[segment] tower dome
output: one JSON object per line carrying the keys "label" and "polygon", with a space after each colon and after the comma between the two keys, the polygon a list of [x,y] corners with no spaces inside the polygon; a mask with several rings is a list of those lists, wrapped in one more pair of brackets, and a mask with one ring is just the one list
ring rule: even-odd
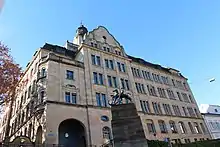
{"label": "tower dome", "polygon": [[82,24],[81,25],[77,30],[78,35],[82,35],[83,37],[87,32],[88,34],[88,31],[86,27]]}

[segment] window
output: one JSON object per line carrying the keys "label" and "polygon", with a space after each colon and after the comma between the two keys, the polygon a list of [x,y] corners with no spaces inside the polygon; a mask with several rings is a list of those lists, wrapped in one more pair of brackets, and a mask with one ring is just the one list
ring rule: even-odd
{"label": "window", "polygon": [[122,71],[121,66],[122,65],[118,62],[117,61],[118,70],[121,72]]}
{"label": "window", "polygon": [[99,74],[95,72],[93,72],[94,84],[97,84],[104,85],[104,83],[103,74],[99,73]]}
{"label": "window", "polygon": [[170,115],[172,115],[172,112],[169,104],[163,104],[163,109],[164,107],[165,114]]}
{"label": "window", "polygon": [[143,84],[139,83],[135,83],[136,87],[138,93],[146,94],[145,88]]}
{"label": "window", "polygon": [[113,87],[112,81],[112,77],[111,76],[107,76],[108,82],[109,87]]}
{"label": "window", "polygon": [[66,79],[73,80],[74,78],[74,72],[69,70],[66,70]]}
{"label": "window", "polygon": [[101,61],[99,56],[96,56],[97,64],[97,65],[101,66]]}
{"label": "window", "polygon": [[156,91],[154,86],[151,86],[147,85],[147,90],[148,88],[149,95],[153,96],[157,96]]}
{"label": "window", "polygon": [[130,90],[129,85],[129,84],[128,80],[125,80],[126,89],[129,90]]}
{"label": "window", "polygon": [[40,94],[40,99],[39,103],[42,103],[44,100],[45,95],[45,91],[41,91]]}
{"label": "window", "polygon": [[179,106],[175,105],[172,105],[174,112],[176,116],[181,116],[181,112],[180,111]]}
{"label": "window", "polygon": [[188,97],[186,93],[181,93],[184,101],[188,103],[189,103],[189,101]]}
{"label": "window", "polygon": [[184,114],[184,116],[188,116],[187,112],[185,107],[182,107]]}
{"label": "window", "polygon": [[194,127],[195,131],[197,134],[201,133],[201,131],[199,127],[198,123],[194,122]]}
{"label": "window", "polygon": [[96,96],[97,106],[103,107],[107,107],[107,101],[106,94],[100,93],[96,93]]}
{"label": "window", "polygon": [[65,92],[65,102],[70,103],[71,102],[70,99],[70,92]]}
{"label": "window", "polygon": [[100,56],[91,55],[92,63],[94,65],[102,66],[101,65],[101,61]]}
{"label": "window", "polygon": [[94,85],[95,84],[99,84],[98,80],[98,76],[96,72],[93,72]]}
{"label": "window", "polygon": [[28,133],[28,137],[32,138],[31,137],[32,125],[33,124],[29,124]]}
{"label": "window", "polygon": [[162,134],[163,133],[168,133],[165,122],[163,120],[159,120],[158,123]]}
{"label": "window", "polygon": [[196,117],[200,117],[200,115],[197,110],[196,107],[194,110]]}
{"label": "window", "polygon": [[104,94],[102,94],[102,106],[107,107],[107,102],[106,95]]}
{"label": "window", "polygon": [[193,127],[191,123],[192,122],[188,122],[189,127],[192,134],[196,133],[195,132]]}
{"label": "window", "polygon": [[158,87],[157,89],[160,97],[164,98],[168,97],[166,95],[165,89],[161,88]]}
{"label": "window", "polygon": [[190,94],[189,96],[188,96],[191,103],[195,103],[194,102],[192,98]]}
{"label": "window", "polygon": [[113,60],[109,60],[111,70],[112,69],[114,69],[114,65]]}
{"label": "window", "polygon": [[183,83],[183,85],[186,91],[187,90],[188,90],[186,83]]}
{"label": "window", "polygon": [[161,108],[159,103],[153,102],[152,103],[155,114],[162,114]]}
{"label": "window", "polygon": [[175,98],[174,94],[172,90],[167,89],[168,97],[171,99],[175,100]]}
{"label": "window", "polygon": [[122,72],[126,72],[125,64],[121,64],[122,68]]}
{"label": "window", "polygon": [[28,98],[30,98],[31,94],[31,84],[28,89]]}
{"label": "window", "polygon": [[65,92],[65,102],[75,104],[77,104],[77,97],[76,93]]}
{"label": "window", "polygon": [[101,101],[101,97],[100,93],[96,93],[96,98],[97,106],[102,106]]}
{"label": "window", "polygon": [[125,89],[125,86],[124,79],[121,78],[121,85],[122,89]]}
{"label": "window", "polygon": [[118,62],[117,61],[118,71],[122,72],[126,72],[125,64]]}
{"label": "window", "polygon": [[105,59],[105,66],[106,68],[114,70],[114,65],[113,60],[111,60]]}
{"label": "window", "polygon": [[113,77],[113,85],[116,89],[118,86],[117,85],[117,81],[116,77]]}
{"label": "window", "polygon": [[126,90],[130,90],[129,83],[129,81],[125,79],[121,78],[120,81],[121,79],[121,88]]}
{"label": "window", "polygon": [[103,138],[106,139],[110,140],[111,138],[111,132],[109,127],[105,126],[105,128],[104,126],[102,130],[103,134]]}
{"label": "window", "polygon": [[178,98],[181,102],[182,100],[181,96],[179,92],[177,92],[177,93]]}
{"label": "window", "polygon": [[181,132],[181,133],[185,134],[186,133],[186,129],[184,123],[180,121],[179,124],[178,122]]}
{"label": "window", "polygon": [[195,114],[192,108],[191,107],[187,107],[187,109],[189,113],[189,114],[191,117],[195,117]]}
{"label": "window", "polygon": [[168,77],[161,76],[162,82],[167,85],[169,85],[168,78]]}
{"label": "window", "polygon": [[108,68],[109,68],[109,64],[108,59],[105,59],[105,67]]}
{"label": "window", "polygon": [[178,133],[176,126],[174,121],[170,120],[169,122],[172,133]]}
{"label": "window", "polygon": [[77,102],[77,100],[76,93],[72,93],[72,98],[71,99],[73,104],[76,104]]}
{"label": "window", "polygon": [[150,107],[148,101],[144,101],[140,100],[141,108],[143,112],[147,113],[151,113]]}
{"label": "window", "polygon": [[95,55],[91,55],[92,63],[94,65],[96,65]]}
{"label": "window", "polygon": [[41,71],[41,76],[44,77],[46,76],[46,68],[42,68]]}
{"label": "window", "polygon": [[200,126],[204,134],[208,133],[207,132],[205,127],[202,122],[201,124],[200,122]]}
{"label": "window", "polygon": [[173,78],[172,81],[173,86],[175,86],[175,82]]}
{"label": "window", "polygon": [[154,126],[153,120],[147,119],[146,122],[149,133],[156,133],[155,124]]}
{"label": "window", "polygon": [[214,108],[215,112],[219,112],[217,111],[219,110],[215,109]]}

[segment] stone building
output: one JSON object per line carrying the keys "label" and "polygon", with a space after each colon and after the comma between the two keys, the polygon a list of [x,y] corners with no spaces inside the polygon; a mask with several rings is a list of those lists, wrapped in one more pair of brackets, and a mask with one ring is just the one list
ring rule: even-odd
{"label": "stone building", "polygon": [[198,140],[208,139],[210,137],[200,113],[195,99],[185,77],[177,69],[166,68],[156,64],[150,63],[142,59],[127,55],[123,47],[105,27],[100,26],[90,32],[82,25],[77,29],[75,39],[71,42],[67,41],[64,47],[50,44],[47,43],[35,52],[32,59],[27,65],[25,72],[20,82],[21,86],[19,88],[13,108],[13,114],[10,123],[10,139],[13,140],[16,136],[23,135],[30,137],[31,140],[38,143],[55,144],[72,144],[80,146],[93,145],[100,146],[104,140],[112,138],[111,127],[111,115],[108,100],[110,99],[114,89],[123,89],[131,95],[141,118],[147,140],[164,140],[168,138],[174,142],[192,142]]}
{"label": "stone building", "polygon": [[201,104],[199,107],[200,111],[209,131],[210,135],[211,135],[212,139],[220,139],[220,107],[219,105],[215,105]]}

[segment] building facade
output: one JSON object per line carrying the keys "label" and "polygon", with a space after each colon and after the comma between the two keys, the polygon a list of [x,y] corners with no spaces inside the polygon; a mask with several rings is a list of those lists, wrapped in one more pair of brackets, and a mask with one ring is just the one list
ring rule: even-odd
{"label": "building facade", "polygon": [[195,99],[185,77],[177,70],[150,63],[142,59],[127,55],[123,47],[105,27],[100,26],[90,32],[82,25],[77,29],[75,39],[71,42],[67,41],[64,47],[50,44],[46,44],[35,52],[32,59],[28,64],[21,80],[13,107],[13,114],[10,123],[10,139],[13,140],[16,136],[23,135],[30,137],[31,140],[37,143],[56,144],[74,144],[78,146],[88,146],[92,145],[100,146],[104,140],[113,138],[111,130],[111,114],[108,102],[111,98],[114,89],[123,89],[131,95],[132,99],[136,106],[144,127],[146,138],[152,140],[162,140],[169,138],[174,142],[180,142],[184,143],[207,139],[210,137],[200,113]]}
{"label": "building facade", "polygon": [[210,135],[211,135],[212,139],[220,139],[220,107],[219,105],[215,105],[201,104],[199,107],[200,111],[209,131]]}

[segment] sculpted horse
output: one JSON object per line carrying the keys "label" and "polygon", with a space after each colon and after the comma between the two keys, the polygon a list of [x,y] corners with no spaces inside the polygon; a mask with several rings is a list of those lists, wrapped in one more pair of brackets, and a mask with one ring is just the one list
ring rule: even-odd
{"label": "sculpted horse", "polygon": [[109,101],[109,105],[114,105],[121,104],[123,101],[123,99],[128,100],[131,102],[132,102],[132,101],[131,97],[127,94],[124,93],[124,90],[121,90],[120,94],[118,90],[119,89],[116,89],[112,92],[114,92],[114,95],[111,95],[112,99],[112,100],[111,104]]}

